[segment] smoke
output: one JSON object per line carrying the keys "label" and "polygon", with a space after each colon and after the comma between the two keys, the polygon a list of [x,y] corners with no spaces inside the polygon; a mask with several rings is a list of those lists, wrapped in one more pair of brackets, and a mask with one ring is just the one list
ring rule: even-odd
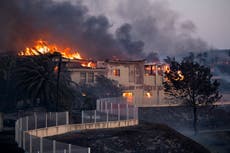
{"label": "smoke", "polygon": [[0,30],[0,51],[21,51],[27,46],[32,45],[35,40],[42,39],[46,40],[51,43],[60,45],[64,48],[69,47],[78,50],[83,57],[99,59],[110,58],[113,56],[120,58],[145,58],[150,53],[154,52],[160,55],[175,55],[179,53],[195,51],[202,51],[207,49],[207,43],[199,38],[195,37],[196,27],[191,21],[181,21],[178,14],[172,10],[167,2],[163,1],[157,1],[151,2],[148,0],[138,1],[140,0],[118,0],[115,2],[110,0],[86,1],[79,0],[75,1],[55,0],[2,0],[0,7],[0,17],[1,21]]}
{"label": "smoke", "polygon": [[192,21],[188,20],[182,20],[179,14],[175,11],[170,8],[170,4],[165,0],[117,0],[114,3],[113,0],[101,0],[90,2],[86,0],[84,2],[90,9],[94,14],[107,14],[110,20],[114,23],[115,27],[124,22],[129,23],[132,27],[132,32],[129,32],[134,40],[141,40],[145,43],[144,50],[146,54],[153,52],[156,52],[160,55],[165,55],[174,56],[180,54],[184,52],[198,52],[207,50],[209,47],[205,41],[196,36],[196,27]]}
{"label": "smoke", "polygon": [[132,28],[130,24],[125,24],[123,25],[119,28],[117,29],[116,33],[116,37],[118,40],[122,45],[122,49],[126,50],[129,55],[134,57],[135,58],[142,57],[144,56],[142,52],[144,45],[145,44],[141,41],[133,41],[130,33],[131,32],[131,28]]}
{"label": "smoke", "polygon": [[0,17],[1,21],[0,30],[0,51],[18,51],[22,50],[27,46],[31,46],[36,39],[43,39],[53,44],[61,45],[63,48],[68,47],[76,49],[85,57],[98,59],[105,58],[111,58],[111,56],[121,57],[125,57],[129,54],[139,54],[142,50],[143,43],[139,42],[133,42],[130,35],[130,29],[118,30],[120,35],[126,35],[128,40],[120,41],[108,30],[111,28],[111,24],[105,16],[101,15],[95,16],[89,15],[87,7],[80,2],[73,4],[69,2],[58,2],[50,0],[10,0],[2,0],[0,7]]}

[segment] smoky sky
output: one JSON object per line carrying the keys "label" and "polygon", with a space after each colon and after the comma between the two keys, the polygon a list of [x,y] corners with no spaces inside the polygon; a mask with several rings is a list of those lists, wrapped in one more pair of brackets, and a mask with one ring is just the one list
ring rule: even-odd
{"label": "smoky sky", "polygon": [[132,31],[130,33],[134,40],[140,40],[144,42],[144,53],[156,52],[160,55],[176,55],[185,52],[198,52],[208,50],[209,46],[205,41],[198,37],[196,33],[197,29],[195,24],[191,21],[187,19],[182,19],[180,14],[173,10],[167,0],[115,0],[117,1],[109,0],[96,0],[98,1],[82,0],[90,9],[94,14],[106,14],[115,26],[119,26],[125,22],[129,23],[132,27]]}
{"label": "smoky sky", "polygon": [[[46,40],[52,44],[57,44],[65,48],[68,47],[78,50],[83,57],[101,59],[116,57],[121,58],[143,58],[151,52],[158,52],[159,54],[170,55],[186,51],[201,51],[207,49],[206,42],[193,36],[196,30],[196,26],[190,21],[185,21],[179,22],[178,16],[166,3],[158,2],[149,4],[148,0],[141,1],[134,0],[117,1],[115,9],[121,22],[115,25],[110,16],[104,12],[92,13],[92,8],[91,4],[85,4],[85,1],[78,1],[73,4],[67,1],[37,0],[1,0],[0,4],[0,51],[12,51],[17,52],[32,44],[35,40],[40,39]],[[93,1],[99,9],[104,6],[105,1],[100,0],[98,1]]]}
{"label": "smoky sky", "polygon": [[25,48],[25,46],[30,46],[35,40],[42,39],[47,41],[53,44],[57,44],[63,47],[63,48],[68,47],[76,49],[80,52],[83,57],[98,59],[105,58],[119,57],[128,58],[130,55],[134,57],[140,57],[143,51],[143,42],[139,41],[133,41],[129,33],[131,32],[131,26],[127,24],[124,24],[130,28],[122,28],[123,24],[118,30],[119,32],[119,36],[124,35],[129,36],[118,40],[115,35],[109,32],[109,30],[112,25],[104,15],[93,16],[88,14],[88,8],[79,2],[74,5],[68,2],[57,2],[50,0],[2,0],[0,7],[0,18],[1,22],[0,33],[0,47],[1,51],[16,51],[16,52]]}

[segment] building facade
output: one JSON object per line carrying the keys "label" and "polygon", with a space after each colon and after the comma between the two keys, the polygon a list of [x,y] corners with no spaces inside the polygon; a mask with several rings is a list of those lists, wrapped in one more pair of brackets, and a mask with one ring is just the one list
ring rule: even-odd
{"label": "building facade", "polygon": [[71,77],[74,82],[78,83],[95,84],[97,75],[103,75],[110,79],[117,81],[123,88],[123,92],[122,96],[127,99],[127,102],[133,104],[137,106],[150,106],[163,104],[165,103],[163,90],[164,72],[169,68],[166,64],[146,63],[145,60],[128,61],[120,60],[110,60],[108,61],[99,61],[95,62],[96,66],[92,67],[83,67],[73,61],[69,61],[67,64],[68,69],[71,74]]}

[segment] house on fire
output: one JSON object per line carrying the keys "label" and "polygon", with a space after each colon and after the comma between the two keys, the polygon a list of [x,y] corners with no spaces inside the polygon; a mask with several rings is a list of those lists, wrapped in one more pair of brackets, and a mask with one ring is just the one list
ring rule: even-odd
{"label": "house on fire", "polygon": [[67,60],[66,65],[71,75],[72,80],[77,83],[81,83],[92,84],[96,82],[96,76],[100,75],[104,75],[108,78],[116,81],[124,87],[123,95],[122,96],[127,99],[127,102],[131,103],[137,106],[150,106],[160,104],[164,104],[165,102],[164,98],[163,89],[164,71],[168,70],[168,65],[159,63],[146,63],[145,60],[137,60],[133,61],[123,60],[118,60],[96,61],[90,61],[93,66],[86,67],[79,64],[79,60]]}

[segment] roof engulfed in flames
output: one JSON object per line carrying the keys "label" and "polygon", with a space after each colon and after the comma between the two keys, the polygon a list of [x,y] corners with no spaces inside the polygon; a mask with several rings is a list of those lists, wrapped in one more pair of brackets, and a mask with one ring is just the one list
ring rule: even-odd
{"label": "roof engulfed in flames", "polygon": [[20,56],[37,56],[39,55],[51,53],[51,54],[55,52],[59,52],[64,58],[73,60],[76,59],[80,62],[82,67],[94,68],[96,67],[95,63],[94,63],[91,61],[84,60],[81,56],[79,52],[71,50],[70,48],[61,49],[60,47],[57,47],[57,45],[51,45],[46,42],[48,41],[39,40],[37,41],[35,41],[35,45],[32,47],[31,48],[27,47],[24,51],[21,51],[17,54]]}
{"label": "roof engulfed in flames", "polygon": [[57,52],[61,53],[61,54],[64,58],[73,59],[82,59],[81,55],[76,51],[73,51],[69,48],[62,49],[57,47],[56,45],[49,45],[46,41],[40,40],[36,41],[35,40],[35,44],[34,47],[30,48],[28,46],[25,50],[18,53],[19,56],[34,56],[44,54]]}

